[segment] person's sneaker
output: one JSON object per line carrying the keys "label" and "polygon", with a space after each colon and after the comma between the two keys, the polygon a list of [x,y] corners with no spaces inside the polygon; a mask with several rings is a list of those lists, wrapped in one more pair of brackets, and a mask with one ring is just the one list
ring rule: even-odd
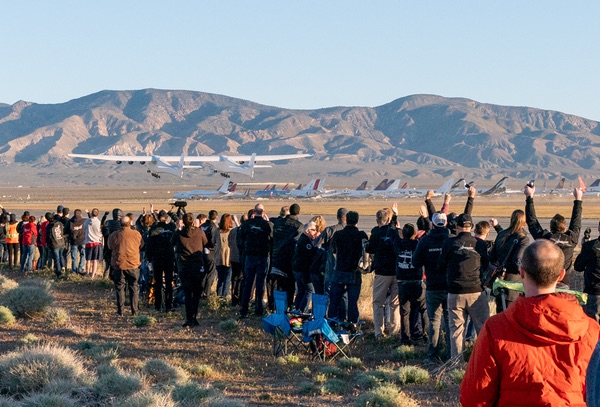
{"label": "person's sneaker", "polygon": [[192,322],[187,321],[183,323],[182,326],[182,327],[187,328],[185,327],[190,327],[192,326]]}

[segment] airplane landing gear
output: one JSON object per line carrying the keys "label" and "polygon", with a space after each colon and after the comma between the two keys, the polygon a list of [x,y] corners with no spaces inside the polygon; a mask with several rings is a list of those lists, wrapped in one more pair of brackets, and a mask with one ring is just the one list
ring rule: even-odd
{"label": "airplane landing gear", "polygon": [[227,173],[221,172],[220,175],[226,178],[230,178],[230,175]]}
{"label": "airplane landing gear", "polygon": [[150,172],[152,176],[158,179],[160,179],[161,178],[159,174],[155,172],[151,172],[149,169],[148,172]]}

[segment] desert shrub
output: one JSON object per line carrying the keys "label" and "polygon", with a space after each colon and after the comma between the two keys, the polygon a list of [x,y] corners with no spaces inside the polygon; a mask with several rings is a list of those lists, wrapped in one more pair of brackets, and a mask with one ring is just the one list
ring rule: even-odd
{"label": "desert shrub", "polygon": [[8,307],[14,314],[17,317],[31,316],[42,313],[52,302],[53,298],[48,292],[48,291],[38,286],[29,286],[21,284],[20,286],[4,293],[0,298],[0,303]]}
{"label": "desert shrub", "polygon": [[215,391],[205,386],[202,386],[195,382],[189,382],[184,384],[176,386],[173,390],[171,394],[172,399],[180,406],[198,406],[207,399],[215,396]]}
{"label": "desert shrub", "polygon": [[326,365],[322,367],[321,372],[326,375],[339,378],[343,378],[347,376],[347,372],[343,371],[343,370],[336,366],[328,365]]}
{"label": "desert shrub", "polygon": [[146,315],[139,315],[135,317],[134,317],[132,321],[135,326],[139,327],[148,326],[153,326],[158,321],[154,317]]}
{"label": "desert shrub", "polygon": [[311,394],[315,392],[315,388],[312,382],[308,381],[304,381],[300,382],[297,388],[297,393],[302,395]]}
{"label": "desert shrub", "polygon": [[363,363],[361,359],[360,358],[356,358],[352,357],[354,358],[340,359],[338,363],[338,364],[341,368],[350,369],[362,368],[363,367]]}
{"label": "desert shrub", "polygon": [[15,318],[13,314],[10,309],[4,306],[0,306],[0,326],[8,326],[12,325],[15,321]]}
{"label": "desert shrub", "polygon": [[83,341],[81,341],[75,345],[76,349],[81,350],[88,350],[93,348],[97,345],[94,342],[85,340]]}
{"label": "desert shrub", "polygon": [[462,381],[465,373],[465,369],[454,369],[450,371],[449,371],[447,375],[449,379],[453,382],[459,385]]}
{"label": "desert shrub", "polygon": [[416,355],[415,347],[410,345],[402,345],[393,350],[392,357],[395,360],[400,360],[402,361],[410,359],[415,357]]}
{"label": "desert shrub", "polygon": [[5,276],[0,274],[0,295],[1,295],[8,291],[18,287],[19,285],[16,281],[6,277]]}
{"label": "desert shrub", "polygon": [[415,366],[403,366],[398,369],[398,380],[400,384],[404,384],[415,383],[420,384],[429,381],[430,375],[428,371],[422,368]]}
{"label": "desert shrub", "polygon": [[46,312],[45,318],[47,323],[53,327],[62,327],[66,325],[70,320],[69,312],[65,309],[60,307],[50,307]]}
{"label": "desert shrub", "polygon": [[315,374],[313,378],[313,381],[317,384],[323,384],[327,381],[327,377],[325,374],[319,373],[321,374]]}
{"label": "desert shrub", "polygon": [[134,394],[123,400],[120,400],[113,403],[113,406],[120,407],[175,407],[175,402],[171,400],[170,395],[162,393],[158,393],[151,391],[143,391]]}
{"label": "desert shrub", "polygon": [[230,319],[222,321],[219,324],[220,329],[226,332],[230,332],[236,330],[239,326],[239,325],[235,319]]}
{"label": "desert shrub", "polygon": [[184,365],[183,367],[189,372],[194,375],[201,376],[199,377],[207,378],[213,375],[214,372],[211,366],[206,364],[194,364],[190,365]]}
{"label": "desert shrub", "polygon": [[280,365],[284,366],[285,365],[295,365],[300,363],[300,359],[298,355],[286,354],[288,355],[277,357],[276,362]]}
{"label": "desert shrub", "polygon": [[0,356],[0,392],[15,395],[23,395],[41,390],[49,383],[54,380],[62,380],[72,382],[74,386],[81,382],[83,377],[88,375],[79,356],[69,349],[58,345],[44,344],[27,348]]}
{"label": "desert shrub", "polygon": [[64,394],[40,393],[33,393],[22,400],[19,407],[75,407],[77,404],[75,400]]}
{"label": "desert shrub", "polygon": [[179,367],[175,367],[162,360],[156,359],[151,359],[146,362],[142,369],[142,372],[150,383],[153,384],[181,383],[186,381],[188,377],[187,373]]}
{"label": "desert shrub", "polygon": [[366,373],[357,374],[354,381],[357,387],[364,390],[369,390],[378,386],[382,381],[374,376]]}
{"label": "desert shrub", "polygon": [[28,333],[20,339],[20,342],[24,345],[28,345],[40,342],[41,339],[35,335],[31,333]]}
{"label": "desert shrub", "polygon": [[142,378],[138,375],[127,373],[111,366],[104,366],[98,369],[99,376],[94,385],[94,389],[101,398],[122,397],[122,398],[129,397],[143,388],[143,383]]}
{"label": "desert shrub", "polygon": [[220,396],[208,400],[207,405],[209,407],[242,407],[246,404],[243,401],[236,399]]}
{"label": "desert shrub", "polygon": [[34,278],[32,279],[28,279],[21,281],[20,286],[37,287],[42,289],[46,291],[50,291],[52,288],[52,283],[50,280],[38,278]]}
{"label": "desert shrub", "polygon": [[376,407],[418,407],[419,405],[416,401],[400,391],[400,390],[397,386],[388,384],[374,389],[368,392],[362,394],[356,399],[355,406]]}
{"label": "desert shrub", "polygon": [[367,372],[367,374],[372,376],[381,381],[395,381],[396,373],[393,369],[385,367],[376,367],[376,370],[372,370]]}
{"label": "desert shrub", "polygon": [[335,378],[330,378],[324,383],[323,387],[325,393],[330,394],[328,393],[339,394],[345,394],[349,391],[350,387],[347,381]]}
{"label": "desert shrub", "polygon": [[13,399],[9,397],[3,396],[0,395],[0,407],[19,407],[20,405],[18,402]]}

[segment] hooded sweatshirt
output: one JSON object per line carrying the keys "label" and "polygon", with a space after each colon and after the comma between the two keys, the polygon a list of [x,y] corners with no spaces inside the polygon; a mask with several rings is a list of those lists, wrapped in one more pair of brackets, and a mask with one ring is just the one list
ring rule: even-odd
{"label": "hooded sweatshirt", "polygon": [[586,316],[574,296],[563,292],[532,297],[520,297],[504,312],[490,318],[484,326],[477,340],[462,383],[460,400],[463,406],[586,406],[584,398],[586,369],[598,339],[600,329],[597,322]]}

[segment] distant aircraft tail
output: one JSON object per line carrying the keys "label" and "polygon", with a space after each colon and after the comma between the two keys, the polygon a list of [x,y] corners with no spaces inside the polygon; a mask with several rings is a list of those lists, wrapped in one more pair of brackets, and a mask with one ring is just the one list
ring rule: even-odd
{"label": "distant aircraft tail", "polygon": [[508,178],[509,177],[504,177],[492,187],[488,190],[482,193],[482,195],[490,195],[500,193],[505,191],[506,189],[506,182]]}
{"label": "distant aircraft tail", "polygon": [[407,189],[409,188],[409,184],[410,183],[406,182],[402,185],[401,189]]}
{"label": "distant aircraft tail", "polygon": [[373,189],[376,190],[385,190],[388,184],[388,178],[384,179]]}
{"label": "distant aircraft tail", "polygon": [[556,188],[557,189],[564,189],[565,179],[565,177],[563,177],[559,182]]}
{"label": "distant aircraft tail", "polygon": [[590,186],[591,187],[599,187],[600,185],[600,178],[596,179]]}
{"label": "distant aircraft tail", "polygon": [[364,181],[355,189],[358,190],[366,190],[367,182],[369,181]]}
{"label": "distant aircraft tail", "polygon": [[398,179],[395,179],[397,180],[392,180],[387,186],[385,190],[386,191],[391,191],[396,190],[399,188],[400,182],[402,180]]}
{"label": "distant aircraft tail", "polygon": [[437,191],[437,193],[442,195],[445,194],[451,190],[451,188],[454,184],[454,178],[449,178]]}
{"label": "distant aircraft tail", "polygon": [[230,188],[232,187],[233,183],[227,179],[224,182],[221,186],[217,191],[218,192],[224,194],[230,192]]}

